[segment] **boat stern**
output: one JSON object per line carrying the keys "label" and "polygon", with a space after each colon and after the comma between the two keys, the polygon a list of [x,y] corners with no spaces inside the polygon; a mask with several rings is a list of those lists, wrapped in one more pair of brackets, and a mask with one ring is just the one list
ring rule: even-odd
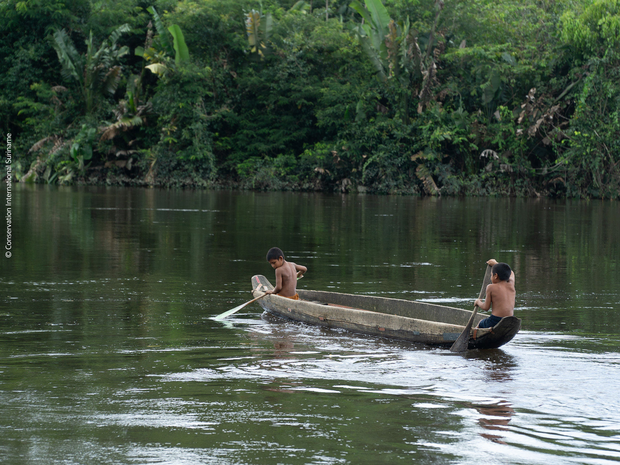
{"label": "boat stern", "polygon": [[498,324],[491,328],[473,328],[468,344],[468,349],[487,349],[500,347],[512,340],[519,331],[521,327],[521,319],[512,316],[502,318]]}

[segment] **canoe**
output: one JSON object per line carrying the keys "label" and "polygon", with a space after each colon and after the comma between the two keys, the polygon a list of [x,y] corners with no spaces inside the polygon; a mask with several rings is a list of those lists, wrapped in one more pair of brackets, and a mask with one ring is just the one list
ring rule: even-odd
{"label": "canoe", "polygon": [[[360,333],[383,336],[432,345],[451,346],[464,330],[473,311],[422,302],[383,297],[298,289],[300,300],[294,300],[276,295],[268,295],[257,301],[264,310],[277,316],[300,322],[332,328],[341,328]],[[514,317],[505,317],[493,328],[475,328],[478,322],[486,316],[476,315],[468,343],[468,349],[486,349],[499,347],[511,341],[521,327],[521,319]],[[252,286],[254,297],[262,296],[264,290],[273,290],[273,285],[262,275],[252,276]]]}

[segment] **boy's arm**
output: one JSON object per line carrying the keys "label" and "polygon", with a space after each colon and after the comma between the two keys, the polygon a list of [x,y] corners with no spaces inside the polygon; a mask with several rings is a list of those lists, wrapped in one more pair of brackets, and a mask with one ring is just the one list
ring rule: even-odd
{"label": "boy's arm", "polygon": [[486,294],[486,298],[483,302],[481,299],[476,299],[474,306],[478,306],[480,310],[487,311],[491,308],[492,298],[492,285],[488,285],[490,286],[487,286]]}
{"label": "boy's arm", "polygon": [[295,264],[295,268],[297,272],[297,278],[299,278],[304,275],[307,271],[307,267],[300,265]]}

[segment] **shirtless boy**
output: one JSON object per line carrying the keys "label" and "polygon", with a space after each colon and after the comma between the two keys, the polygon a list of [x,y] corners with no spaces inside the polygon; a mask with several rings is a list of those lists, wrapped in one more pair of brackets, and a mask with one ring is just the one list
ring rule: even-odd
{"label": "shirtless boy", "polygon": [[275,247],[268,250],[267,259],[271,265],[275,269],[276,283],[274,290],[266,291],[267,294],[275,294],[295,300],[300,300],[296,290],[297,278],[300,278],[308,269],[304,266],[295,264],[284,259],[284,255],[281,249]]}
{"label": "shirtless boy", "polygon": [[491,275],[492,284],[487,285],[486,294],[486,298],[484,302],[480,299],[475,300],[474,305],[479,307],[481,310],[486,311],[492,308],[492,312],[491,316],[483,320],[478,324],[478,328],[489,328],[494,326],[504,317],[513,316],[514,312],[516,291],[515,288],[515,276],[510,267],[505,263],[499,263],[494,259],[489,259],[486,264],[492,266]]}

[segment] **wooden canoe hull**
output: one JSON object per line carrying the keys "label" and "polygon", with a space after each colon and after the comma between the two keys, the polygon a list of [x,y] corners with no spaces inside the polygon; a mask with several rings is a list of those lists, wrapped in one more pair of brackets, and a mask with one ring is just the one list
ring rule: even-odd
{"label": "wooden canoe hull", "polygon": [[[306,323],[333,328],[340,328],[366,334],[384,336],[433,345],[451,346],[463,331],[472,312],[456,308],[420,302],[397,299],[319,291],[297,290],[301,299],[297,301],[275,295],[269,295],[258,301],[261,307],[268,312],[278,316]],[[514,317],[503,318],[494,328],[473,329],[471,333],[468,348],[475,349],[496,348],[510,341],[519,330],[521,320]],[[252,277],[253,292],[256,298],[261,294],[260,289],[274,289],[271,284],[262,274]],[[481,315],[476,315],[474,326],[485,317]]]}

